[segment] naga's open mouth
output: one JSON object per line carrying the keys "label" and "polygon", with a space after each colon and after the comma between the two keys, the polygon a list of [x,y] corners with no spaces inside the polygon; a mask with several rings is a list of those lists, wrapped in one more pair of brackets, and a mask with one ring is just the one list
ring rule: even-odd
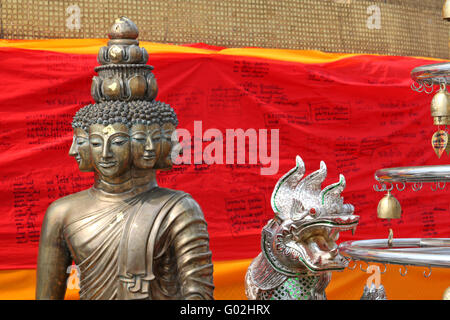
{"label": "naga's open mouth", "polygon": [[326,228],[332,231],[338,231],[336,232],[352,230],[353,235],[356,230],[356,227],[359,221],[359,216],[351,214],[349,215],[335,215],[323,216],[318,218],[310,222],[305,222],[299,229],[298,235],[302,235],[303,233],[307,233],[310,229],[314,229],[320,227]]}
{"label": "naga's open mouth", "polygon": [[324,271],[343,270],[347,265],[347,261],[338,253],[338,246],[335,241],[338,239],[339,232],[350,230],[354,233],[359,221],[359,216],[353,215],[336,215],[334,216],[326,216],[317,218],[317,220],[302,223],[298,228],[291,229],[289,233],[285,233],[283,237],[278,238],[279,250],[282,250],[293,259],[298,260],[310,270],[316,272]]}

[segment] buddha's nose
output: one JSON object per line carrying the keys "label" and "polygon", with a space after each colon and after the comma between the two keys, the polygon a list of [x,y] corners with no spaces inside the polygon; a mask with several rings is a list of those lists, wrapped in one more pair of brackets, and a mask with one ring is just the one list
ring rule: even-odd
{"label": "buddha's nose", "polygon": [[150,136],[148,136],[146,140],[145,146],[145,150],[150,151],[148,150],[153,150],[154,148],[154,144]]}
{"label": "buddha's nose", "polygon": [[105,143],[102,151],[102,156],[103,158],[107,158],[112,157],[112,156],[109,143]]}
{"label": "buddha's nose", "polygon": [[75,155],[79,152],[77,152],[76,143],[76,139],[74,136],[72,144],[69,150],[69,156],[77,156]]}

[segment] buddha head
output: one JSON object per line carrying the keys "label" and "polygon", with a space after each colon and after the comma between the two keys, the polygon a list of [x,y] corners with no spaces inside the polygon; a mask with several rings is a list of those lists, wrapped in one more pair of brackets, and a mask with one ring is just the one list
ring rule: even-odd
{"label": "buddha head", "polygon": [[118,101],[114,102],[104,102],[86,106],[77,113],[80,119],[74,120],[74,123],[82,123],[84,131],[88,133],[88,143],[92,166],[95,172],[101,180],[111,183],[119,183],[129,179],[129,174],[131,162],[130,139],[130,124],[128,120],[128,105],[123,102]]}
{"label": "buddha head", "polygon": [[160,115],[161,139],[161,149],[160,156],[156,164],[155,168],[160,169],[169,169],[172,167],[171,152],[173,145],[172,140],[172,136],[175,131],[178,124],[177,116],[172,108],[168,105],[158,101]]}
{"label": "buddha head", "polygon": [[116,122],[108,125],[100,124],[94,124],[89,127],[89,143],[93,161],[96,172],[105,181],[113,183],[114,182],[120,182],[121,178],[129,172],[131,161],[130,142],[129,129],[125,124]]}
{"label": "buddha head", "polygon": [[78,158],[82,158],[78,141],[82,144],[84,157],[91,157],[85,162],[91,164],[91,169],[93,169],[101,180],[111,183],[119,183],[129,179],[132,165],[138,169],[147,170],[154,169],[163,156],[164,169],[168,167],[167,159],[170,155],[171,146],[170,137],[175,128],[176,116],[171,107],[164,104],[166,114],[164,126],[168,142],[164,146],[161,142],[162,137],[161,126],[160,102],[152,101],[138,101],[106,101],[86,106],[79,111],[74,119],[73,125],[77,136],[74,140],[70,154]]}
{"label": "buddha head", "polygon": [[160,156],[161,150],[161,132],[159,122],[159,111],[155,103],[144,102],[138,105],[134,104],[130,106],[131,120],[131,150],[133,166],[139,169],[153,169]]}
{"label": "buddha head", "polygon": [[72,125],[74,134],[72,144],[69,151],[69,155],[74,157],[78,164],[80,171],[85,172],[92,172],[94,169],[90,150],[89,145],[89,136],[82,121],[81,109],[75,116]]}

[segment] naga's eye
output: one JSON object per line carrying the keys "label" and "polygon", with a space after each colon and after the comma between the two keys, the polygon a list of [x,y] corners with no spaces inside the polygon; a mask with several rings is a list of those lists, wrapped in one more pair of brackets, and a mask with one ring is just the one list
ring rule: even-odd
{"label": "naga's eye", "polygon": [[316,215],[316,209],[315,208],[311,208],[309,211],[310,215]]}

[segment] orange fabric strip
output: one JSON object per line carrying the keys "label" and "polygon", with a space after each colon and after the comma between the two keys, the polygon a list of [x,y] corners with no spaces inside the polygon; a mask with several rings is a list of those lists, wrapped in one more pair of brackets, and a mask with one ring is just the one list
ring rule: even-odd
{"label": "orange fabric strip", "polygon": [[[351,57],[357,56],[362,54],[329,53],[313,50],[297,50],[277,49],[255,48],[227,48],[220,50],[197,48],[195,46],[183,46],[141,41],[140,46],[145,47],[149,54],[213,54],[254,57],[259,58],[310,64],[315,63],[327,63]],[[0,47],[5,47],[25,49],[50,51],[75,54],[97,54],[100,48],[106,45],[108,39],[52,39],[50,40],[0,40]],[[426,59],[422,57],[415,57],[419,59]]]}
{"label": "orange fabric strip", "polygon": [[[429,273],[427,269],[416,267],[408,267],[408,273],[403,278],[399,273],[400,266],[388,265],[386,273],[381,275],[381,283],[385,287],[388,300],[440,300],[445,290],[449,285],[450,269],[433,268],[431,277],[425,279],[423,272]],[[244,277],[251,259],[242,260],[215,262],[214,266],[215,298],[219,300],[245,300]],[[0,274],[0,300],[34,299],[36,279],[35,270],[2,270]],[[354,270],[347,269],[342,272],[334,272],[326,291],[329,300],[357,300],[361,297],[364,285],[370,275],[363,272],[358,267]],[[78,299],[78,290],[67,290],[66,299]],[[363,268],[368,267],[364,264]]]}

